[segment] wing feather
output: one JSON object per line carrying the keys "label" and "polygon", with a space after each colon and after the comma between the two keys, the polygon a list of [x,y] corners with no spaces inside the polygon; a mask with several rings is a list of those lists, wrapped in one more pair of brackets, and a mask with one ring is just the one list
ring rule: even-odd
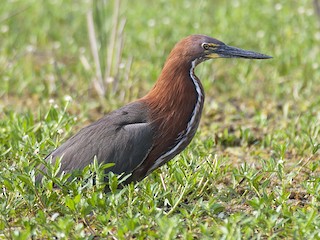
{"label": "wing feather", "polygon": [[[148,120],[148,114],[145,110],[145,106],[140,102],[134,102],[108,114],[96,122],[82,129],[76,134],[47,156],[46,161],[52,158],[53,162],[59,157],[61,160],[61,167],[60,172],[70,172],[74,170],[82,169],[93,162],[95,156],[99,163],[116,163],[109,170],[117,174],[124,173],[129,174],[136,168],[141,165],[152,148],[153,134],[151,123]],[[40,170],[45,171],[45,166],[40,166]],[[40,175],[37,180],[42,178]]]}

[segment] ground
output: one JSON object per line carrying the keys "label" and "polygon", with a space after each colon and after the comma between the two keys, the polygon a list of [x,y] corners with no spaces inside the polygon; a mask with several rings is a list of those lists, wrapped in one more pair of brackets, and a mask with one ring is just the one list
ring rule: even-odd
{"label": "ground", "polygon": [[[60,0],[44,1],[27,0],[23,1],[5,1],[0,9],[0,80],[0,218],[0,239],[100,239],[249,239],[320,239],[320,151],[320,95],[320,61],[320,22],[311,1],[255,1],[251,0],[215,1],[139,1],[85,1],[69,2]],[[206,94],[204,110],[198,132],[186,150],[142,181],[119,190],[117,176],[109,176],[109,193],[104,193],[104,183],[93,184],[92,171],[101,176],[103,166],[93,164],[80,173],[77,181],[68,182],[65,177],[56,176],[59,166],[50,166],[51,177],[44,179],[41,186],[35,184],[35,167],[51,151],[84,126],[96,120],[108,112],[142,96],[152,87],[170,50],[179,39],[194,33],[210,35],[230,45],[271,55],[272,59],[263,61],[236,59],[219,59],[207,62],[197,67],[196,74],[202,81]],[[53,183],[61,187],[54,188]]]}

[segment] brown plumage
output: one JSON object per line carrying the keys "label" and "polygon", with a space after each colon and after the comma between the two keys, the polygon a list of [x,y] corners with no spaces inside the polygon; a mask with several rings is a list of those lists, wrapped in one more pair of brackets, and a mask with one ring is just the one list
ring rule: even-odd
{"label": "brown plumage", "polygon": [[[46,160],[54,160],[58,157],[62,157],[61,164],[61,172],[69,172],[76,169],[81,169],[92,162],[96,156],[99,163],[115,163],[115,165],[107,170],[119,174],[123,173],[132,175],[125,182],[140,181],[154,170],[167,162],[183,150],[190,142],[194,136],[199,124],[204,101],[204,92],[200,81],[194,74],[195,67],[203,61],[214,58],[228,58],[233,57],[240,58],[263,59],[270,58],[269,56],[228,46],[218,40],[202,35],[192,35],[177,43],[166,60],[162,71],[153,89],[144,97],[108,114],[96,122],[84,128],[47,156]],[[45,172],[45,166],[40,166],[40,173],[36,180],[40,180]]]}

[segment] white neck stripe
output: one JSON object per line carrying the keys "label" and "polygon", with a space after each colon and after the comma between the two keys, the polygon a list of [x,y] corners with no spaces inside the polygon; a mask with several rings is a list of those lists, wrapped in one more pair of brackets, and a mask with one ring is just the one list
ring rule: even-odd
{"label": "white neck stripe", "polygon": [[184,134],[180,133],[178,138],[180,141],[169,151],[165,153],[159,157],[148,171],[147,175],[148,174],[150,173],[159,166],[160,166],[163,161],[164,157],[165,158],[176,151],[187,139],[187,137],[191,130],[194,123],[199,112],[201,107],[201,103],[203,99],[203,95],[201,87],[194,74],[194,70],[196,66],[197,60],[197,59],[193,61],[192,62],[192,66],[190,69],[189,73],[195,87],[196,93],[197,91],[197,101],[193,110],[190,121],[188,122],[186,131]]}

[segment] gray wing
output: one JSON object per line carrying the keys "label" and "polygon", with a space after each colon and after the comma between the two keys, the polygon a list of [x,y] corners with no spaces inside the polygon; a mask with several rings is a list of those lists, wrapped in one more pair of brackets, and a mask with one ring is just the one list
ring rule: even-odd
{"label": "gray wing", "polygon": [[[117,174],[124,173],[130,173],[143,162],[152,147],[153,133],[151,125],[148,121],[148,115],[142,102],[134,102],[108,114],[96,122],[84,128],[47,156],[46,161],[52,158],[53,163],[57,157],[61,157],[61,167],[60,171],[69,172],[77,169],[81,169],[93,162],[95,156],[99,163],[116,163],[109,170]],[[40,166],[40,170],[44,171],[44,166]]]}

